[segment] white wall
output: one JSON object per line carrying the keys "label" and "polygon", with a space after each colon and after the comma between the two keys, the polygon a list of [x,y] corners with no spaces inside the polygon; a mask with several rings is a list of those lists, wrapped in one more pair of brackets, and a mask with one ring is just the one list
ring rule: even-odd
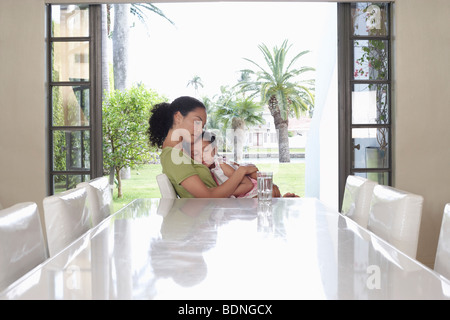
{"label": "white wall", "polygon": [[34,201],[40,205],[39,209],[42,215],[42,200],[46,193],[46,132],[45,128],[46,118],[46,97],[45,80],[46,76],[45,55],[45,9],[43,1],[27,0],[1,0],[0,5],[0,201],[4,207],[23,201]]}
{"label": "white wall", "polygon": [[445,203],[450,201],[450,92],[449,88],[450,78],[450,34],[448,30],[448,19],[450,15],[450,0],[397,0],[394,9],[395,26],[394,35],[394,108],[395,112],[394,153],[394,185],[398,188],[419,194],[425,197],[417,258],[428,265],[433,266],[440,225]]}
{"label": "white wall", "polygon": [[[418,259],[429,265],[433,265],[438,235],[444,204],[450,201],[450,138],[450,105],[450,91],[448,85],[450,78],[450,37],[447,20],[450,15],[450,0],[396,0],[394,15],[395,26],[394,35],[394,105],[395,111],[394,186],[423,195],[425,200],[418,254]],[[45,40],[45,0],[1,0],[0,6],[0,202],[5,206],[21,201],[34,201],[40,204],[47,191],[46,164],[46,141]],[[71,2],[64,0],[58,2]]]}

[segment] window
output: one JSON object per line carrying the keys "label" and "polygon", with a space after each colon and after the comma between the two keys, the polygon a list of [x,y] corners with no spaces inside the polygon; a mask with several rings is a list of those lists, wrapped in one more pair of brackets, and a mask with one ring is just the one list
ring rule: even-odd
{"label": "window", "polygon": [[49,168],[50,174],[49,193],[54,194],[75,187],[77,183],[102,175],[101,118],[101,97],[97,97],[101,91],[96,79],[99,52],[99,38],[96,34],[98,27],[100,7],[89,5],[48,5],[48,61],[49,69],[48,80],[49,140]]}
{"label": "window", "polygon": [[270,143],[276,143],[278,142],[278,138],[277,133],[272,133],[274,132],[270,133],[270,138],[271,136]]}
{"label": "window", "polygon": [[391,36],[390,3],[381,3],[360,2],[339,4],[338,24],[339,40],[339,93],[340,161],[340,192],[339,199],[342,199],[346,176],[352,174],[365,177],[378,183],[391,186],[392,180],[392,166],[391,79]]}

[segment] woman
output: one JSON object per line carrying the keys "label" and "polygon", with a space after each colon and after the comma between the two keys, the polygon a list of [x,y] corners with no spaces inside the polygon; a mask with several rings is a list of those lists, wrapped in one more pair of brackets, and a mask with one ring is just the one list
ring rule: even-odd
{"label": "woman", "polygon": [[162,167],[162,172],[166,174],[174,187],[178,195],[183,198],[226,198],[230,197],[246,175],[252,174],[258,170],[255,166],[240,166],[230,177],[226,182],[218,187],[209,170],[209,168],[200,163],[195,163],[190,155],[190,148],[191,142],[195,141],[201,135],[207,119],[206,109],[203,103],[193,97],[183,96],[176,99],[171,103],[161,103],[154,106],[149,121],[150,126],[148,131],[150,143],[162,149],[160,156],[160,160]]}

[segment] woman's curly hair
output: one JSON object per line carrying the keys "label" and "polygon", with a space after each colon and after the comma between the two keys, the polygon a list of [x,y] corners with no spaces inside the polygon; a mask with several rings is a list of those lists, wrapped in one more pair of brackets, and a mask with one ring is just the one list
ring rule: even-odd
{"label": "woman's curly hair", "polygon": [[187,96],[183,96],[173,100],[171,104],[165,102],[154,105],[151,111],[151,115],[149,121],[149,127],[147,132],[149,137],[149,141],[151,145],[161,148],[164,141],[170,129],[173,125],[173,115],[179,111],[184,117],[193,110],[200,107],[206,109],[202,102],[192,97]]}

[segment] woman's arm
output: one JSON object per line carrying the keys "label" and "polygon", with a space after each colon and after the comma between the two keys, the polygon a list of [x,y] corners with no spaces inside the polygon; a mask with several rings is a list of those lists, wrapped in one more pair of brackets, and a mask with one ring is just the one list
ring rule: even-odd
{"label": "woman's arm", "polygon": [[257,168],[254,166],[240,166],[222,185],[212,188],[208,188],[203,182],[198,175],[194,175],[187,178],[182,181],[181,184],[187,191],[197,198],[229,198],[235,191],[238,186],[246,175],[257,171]]}
{"label": "woman's arm", "polygon": [[[244,177],[234,192],[233,195],[237,197],[238,196],[243,195],[247,193],[253,188],[253,184],[249,178],[247,177],[249,176],[244,176]],[[225,163],[220,164],[220,165],[226,177],[231,177],[232,175],[235,171],[235,169],[229,165]]]}

